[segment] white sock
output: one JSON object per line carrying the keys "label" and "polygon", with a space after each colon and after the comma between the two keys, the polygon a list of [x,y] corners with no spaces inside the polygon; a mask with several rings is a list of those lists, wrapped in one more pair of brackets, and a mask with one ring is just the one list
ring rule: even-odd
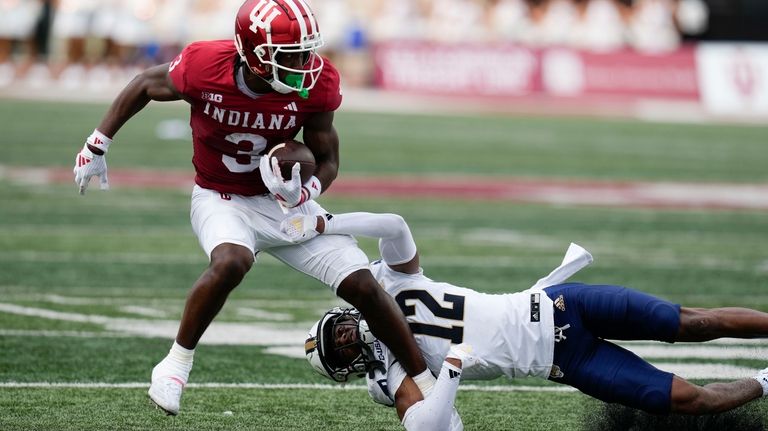
{"label": "white sock", "polygon": [[412,377],[413,380],[419,388],[425,398],[430,394],[436,382],[436,379],[428,368],[418,375]]}
{"label": "white sock", "polygon": [[758,373],[757,375],[753,377],[753,378],[759,382],[761,386],[763,391],[763,397],[768,396],[768,368],[767,368]]}
{"label": "white sock", "polygon": [[169,362],[181,372],[188,375],[189,372],[193,364],[194,349],[187,349],[175,342],[174,343],[165,359]]}

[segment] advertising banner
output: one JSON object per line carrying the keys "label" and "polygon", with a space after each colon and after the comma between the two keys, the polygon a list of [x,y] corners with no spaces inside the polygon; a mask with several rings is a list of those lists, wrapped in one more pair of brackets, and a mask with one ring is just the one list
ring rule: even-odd
{"label": "advertising banner", "polygon": [[573,97],[586,96],[617,96],[631,98],[651,97],[695,100],[699,99],[698,78],[695,67],[695,48],[687,47],[664,55],[647,55],[628,50],[606,53],[595,53],[565,48],[536,49],[512,44],[448,44],[409,42],[379,44],[374,50],[377,87],[384,89],[429,94],[471,96],[503,96],[548,95]]}
{"label": "advertising banner", "polygon": [[694,51],[693,47],[685,47],[673,52],[660,55],[650,55],[628,50],[606,53],[597,53],[567,49],[545,49],[542,54],[542,77],[543,89],[546,93],[563,96],[600,95],[635,97],[647,97],[696,100],[699,96]]}
{"label": "advertising banner", "polygon": [[374,48],[374,55],[376,71],[375,81],[378,87],[391,90],[443,95],[482,96],[516,96],[530,94],[537,90],[537,80],[539,75],[537,54],[528,48],[505,44],[465,44],[459,45],[409,41],[381,44]]}
{"label": "advertising banner", "polygon": [[703,103],[705,108],[712,113],[727,115],[763,115],[768,114],[768,45],[748,44],[707,43],[698,45],[696,56]]}

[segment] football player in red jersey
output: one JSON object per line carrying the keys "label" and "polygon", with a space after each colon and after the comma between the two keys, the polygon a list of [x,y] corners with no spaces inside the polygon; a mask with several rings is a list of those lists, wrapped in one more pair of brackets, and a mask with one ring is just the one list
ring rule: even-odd
{"label": "football player in red jersey", "polygon": [[[196,179],[191,202],[191,224],[210,262],[188,296],[176,339],[168,355],[153,369],[149,397],[168,414],[178,414],[182,389],[188,380],[196,344],[225,301],[253,265],[257,252],[264,250],[290,266],[329,285],[338,295],[365,314],[373,331],[382,341],[396,347],[395,356],[426,393],[434,383],[405,319],[395,302],[379,287],[368,268],[368,259],[350,235],[324,236],[297,246],[279,228],[287,214],[316,214],[323,211],[313,199],[332,184],[338,172],[338,136],[333,126],[334,112],[342,101],[338,71],[315,52],[323,44],[317,23],[305,0],[247,0],[240,8],[235,21],[235,41],[223,40],[191,43],[172,62],[147,69],[124,88],[76,157],[74,173],[81,194],[93,176],[99,177],[102,189],[108,188],[106,154],[116,132],[150,101],[186,100],[190,105]],[[299,131],[317,161],[314,175],[303,184],[297,171],[285,182],[273,162],[262,156],[270,145],[295,137]]]}

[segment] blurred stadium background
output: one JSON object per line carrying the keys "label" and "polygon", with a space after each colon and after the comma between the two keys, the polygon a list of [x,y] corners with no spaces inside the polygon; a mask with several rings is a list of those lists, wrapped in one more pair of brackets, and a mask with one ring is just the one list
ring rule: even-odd
{"label": "blurred stadium background", "polygon": [[[767,30],[768,6],[763,0],[310,0],[320,20],[327,47],[322,51],[340,66],[351,104],[361,94],[353,89],[372,89],[411,95],[469,97],[461,106],[530,113],[592,113],[683,120],[718,118],[765,119],[768,114],[768,85],[764,79],[768,64]],[[45,94],[108,98],[129,79],[146,66],[171,60],[189,41],[232,37],[232,18],[240,0],[3,0],[0,4],[0,96],[27,97]],[[371,101],[371,95],[363,92],[362,100]]]}
{"label": "blurred stadium background", "polygon": [[[594,252],[597,261],[578,275],[578,281],[629,285],[692,306],[745,306],[768,310],[768,74],[768,3],[760,0],[312,0],[328,45],[323,50],[342,70],[346,98],[335,120],[341,137],[342,166],[339,179],[320,199],[333,212],[364,210],[401,213],[413,227],[427,275],[488,293],[525,289],[558,264],[570,240]],[[337,301],[323,286],[265,256],[236,291],[201,342],[180,417],[166,418],[151,409],[146,394],[151,366],[166,353],[177,326],[187,291],[206,263],[188,224],[192,174],[187,105],[153,103],[122,129],[109,156],[111,191],[78,196],[71,178],[72,158],[118,91],[143,67],[170,60],[190,40],[232,37],[232,21],[240,1],[184,0],[0,0],[0,430],[168,429],[277,430],[400,429],[393,412],[370,402],[358,384],[337,391],[309,370],[300,350],[307,327]],[[457,404],[468,430],[635,429],[762,429],[768,425],[768,403],[763,401],[729,415],[697,421],[649,417],[606,409],[594,400],[547,382],[501,380],[462,387]],[[768,342],[755,340],[694,345],[625,344],[653,362],[701,383],[743,377],[767,365]],[[371,257],[377,253],[375,241],[360,240]]]}

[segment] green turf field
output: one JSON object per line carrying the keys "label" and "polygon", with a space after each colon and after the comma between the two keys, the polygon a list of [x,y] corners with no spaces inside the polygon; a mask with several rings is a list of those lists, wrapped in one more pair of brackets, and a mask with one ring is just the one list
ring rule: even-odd
{"label": "green turf field", "polygon": [[[179,417],[166,417],[151,407],[146,395],[151,368],[168,350],[189,288],[207,264],[188,223],[188,193],[172,189],[135,189],[113,182],[109,193],[92,187],[86,196],[78,196],[74,183],[40,183],[39,179],[10,180],[2,175],[2,168],[43,167],[71,169],[74,155],[102,115],[105,105],[0,101],[0,410],[0,430],[101,430],[105,429],[282,430],[400,429],[394,411],[374,404],[359,385],[335,391],[309,369],[304,359],[284,355],[303,342],[301,335],[326,309],[338,303],[328,288],[264,256],[232,296],[197,352],[195,365]],[[488,292],[524,290],[558,264],[569,242],[577,242],[595,254],[596,262],[576,276],[579,281],[633,286],[691,306],[745,306],[768,310],[768,218],[766,211],[628,208],[400,198],[355,198],[334,196],[331,190],[320,202],[333,213],[358,210],[401,213],[413,228],[427,276]],[[581,119],[400,116],[340,112],[336,119],[342,142],[342,175],[462,175],[687,182],[768,183],[768,127],[659,124]],[[578,393],[555,391],[559,386],[534,380],[497,380],[460,391],[457,403],[467,430],[540,430],[589,428],[602,405]],[[122,130],[108,156],[110,168],[135,168],[191,172],[191,145],[183,140],[159,140],[155,132],[163,120],[187,119],[184,105],[153,105]],[[713,344],[707,352],[686,347],[657,351],[654,344],[641,345],[654,363],[756,370],[768,364],[768,343]],[[271,342],[257,342],[247,336],[254,327],[274,334]],[[768,416],[768,401],[752,406],[762,417]],[[371,257],[377,252],[374,241],[360,240]],[[220,345],[219,335],[238,339],[234,344]]]}

